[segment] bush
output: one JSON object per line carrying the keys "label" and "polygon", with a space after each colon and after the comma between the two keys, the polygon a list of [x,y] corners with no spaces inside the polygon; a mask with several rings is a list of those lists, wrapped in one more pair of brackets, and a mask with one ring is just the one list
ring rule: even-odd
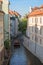
{"label": "bush", "polygon": [[10,41],[8,39],[4,41],[4,45],[6,49],[9,49],[10,47]]}

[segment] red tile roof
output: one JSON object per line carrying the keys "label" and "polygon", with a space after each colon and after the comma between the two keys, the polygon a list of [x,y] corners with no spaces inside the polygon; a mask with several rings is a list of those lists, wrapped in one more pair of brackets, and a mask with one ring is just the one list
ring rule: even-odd
{"label": "red tile roof", "polygon": [[6,14],[2,11],[0,11],[0,13]]}
{"label": "red tile roof", "polygon": [[[29,13],[28,17],[32,16],[43,15],[43,5],[40,7],[36,7],[32,8],[32,12],[30,13]],[[42,11],[41,9],[42,7]]]}
{"label": "red tile roof", "polygon": [[42,15],[43,15],[43,10],[37,10],[32,12],[28,15],[31,16]]}
{"label": "red tile roof", "polygon": [[40,8],[43,8],[43,5],[41,5]]}
{"label": "red tile roof", "polygon": [[40,8],[37,7],[33,7],[35,8],[32,8],[32,10],[36,10]]}
{"label": "red tile roof", "polygon": [[12,12],[10,9],[9,14],[14,15],[13,10]]}
{"label": "red tile roof", "polygon": [[0,0],[1,3],[3,1],[1,0]]}
{"label": "red tile roof", "polygon": [[9,14],[17,16],[20,16],[18,15],[20,14],[15,11],[11,11],[10,9]]}

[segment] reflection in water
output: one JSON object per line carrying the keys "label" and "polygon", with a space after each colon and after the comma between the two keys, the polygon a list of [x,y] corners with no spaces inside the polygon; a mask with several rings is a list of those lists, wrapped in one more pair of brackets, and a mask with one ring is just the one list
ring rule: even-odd
{"label": "reflection in water", "polygon": [[9,65],[43,65],[43,64],[41,64],[41,62],[33,55],[25,48],[24,47],[22,44],[23,42],[23,35],[21,34],[19,34],[18,39],[19,39],[21,44],[20,43],[20,47],[14,48],[13,44],[13,42],[11,46],[12,48],[11,47],[12,52],[12,56],[10,62],[10,64]]}
{"label": "reflection in water", "polygon": [[13,49],[13,53],[10,61],[10,65],[43,65],[38,61],[40,60],[38,60],[27,50],[22,46],[24,45],[21,45],[20,48],[15,48]]}

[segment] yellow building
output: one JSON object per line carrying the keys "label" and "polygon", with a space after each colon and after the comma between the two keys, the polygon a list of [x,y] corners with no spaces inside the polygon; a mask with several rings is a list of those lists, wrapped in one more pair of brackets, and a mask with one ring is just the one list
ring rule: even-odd
{"label": "yellow building", "polygon": [[4,18],[4,34],[5,32],[4,36],[5,40],[9,38],[9,0],[2,0],[2,11],[5,13]]}
{"label": "yellow building", "polygon": [[8,16],[9,12],[8,14],[9,7],[9,3],[8,0],[0,0],[0,65],[2,65],[4,60],[4,41],[7,37],[8,40],[9,34],[6,33],[7,31],[9,33],[9,14]]}
{"label": "yellow building", "polygon": [[2,65],[2,64],[4,60],[4,12],[2,11],[0,11],[0,65]]}

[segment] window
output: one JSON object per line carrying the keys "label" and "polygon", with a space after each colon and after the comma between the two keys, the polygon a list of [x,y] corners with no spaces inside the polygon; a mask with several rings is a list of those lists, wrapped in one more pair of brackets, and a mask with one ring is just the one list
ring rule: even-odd
{"label": "window", "polygon": [[41,26],[40,29],[40,35],[43,35],[43,26]]}
{"label": "window", "polygon": [[32,39],[33,41],[34,37],[32,34]]}
{"label": "window", "polygon": [[32,24],[33,22],[33,17],[32,19]]}
{"label": "window", "polygon": [[3,15],[0,14],[0,21],[4,20],[3,19]]}
{"label": "window", "polygon": [[35,33],[38,33],[38,29],[36,25],[35,28]]}
{"label": "window", "polygon": [[40,23],[42,23],[42,18],[40,18]]}
{"label": "window", "polygon": [[42,39],[40,39],[40,44],[42,44]]}
{"label": "window", "polygon": [[38,42],[38,38],[36,34],[35,37],[35,42]]}
{"label": "window", "polygon": [[38,21],[38,18],[35,18],[35,23],[39,22]]}
{"label": "window", "polygon": [[40,34],[42,34],[42,29],[40,29]]}
{"label": "window", "polygon": [[0,10],[2,10],[2,3],[0,1]]}
{"label": "window", "polygon": [[0,33],[3,33],[3,29],[4,28],[0,27]]}
{"label": "window", "polygon": [[33,26],[32,28],[32,33],[33,31]]}

